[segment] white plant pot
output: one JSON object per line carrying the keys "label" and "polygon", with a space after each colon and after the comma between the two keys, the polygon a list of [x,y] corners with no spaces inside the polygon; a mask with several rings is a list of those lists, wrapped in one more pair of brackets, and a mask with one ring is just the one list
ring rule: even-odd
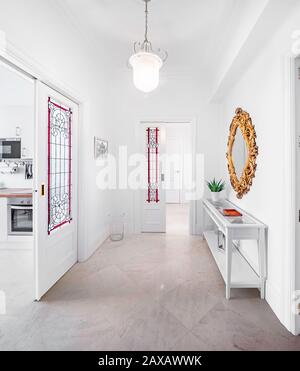
{"label": "white plant pot", "polygon": [[211,192],[212,201],[215,202],[219,202],[221,198],[221,193],[219,192]]}

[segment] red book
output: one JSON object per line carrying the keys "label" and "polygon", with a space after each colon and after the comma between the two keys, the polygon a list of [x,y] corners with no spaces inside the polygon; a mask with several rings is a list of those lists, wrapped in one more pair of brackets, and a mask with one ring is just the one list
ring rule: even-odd
{"label": "red book", "polygon": [[234,209],[224,209],[223,211],[223,215],[229,217],[239,217],[244,216],[241,213]]}

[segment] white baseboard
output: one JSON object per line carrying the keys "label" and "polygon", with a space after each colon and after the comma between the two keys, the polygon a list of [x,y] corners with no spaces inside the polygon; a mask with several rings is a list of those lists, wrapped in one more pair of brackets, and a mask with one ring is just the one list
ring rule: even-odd
{"label": "white baseboard", "polygon": [[83,262],[89,259],[109,237],[109,226],[107,226],[101,233],[96,241],[95,241],[84,250],[84,255],[81,257],[79,257],[79,262]]}
{"label": "white baseboard", "polygon": [[300,290],[296,290],[294,294],[293,311],[294,318],[293,316],[294,323],[291,325],[293,326],[292,330],[295,336],[296,334],[296,336],[300,335]]}
{"label": "white baseboard", "polygon": [[266,300],[275,314],[283,325],[285,326],[283,319],[283,313],[281,300],[281,294],[279,289],[269,281],[267,281],[266,284]]}
{"label": "white baseboard", "polygon": [[292,322],[294,323],[287,323],[284,316],[284,310],[283,305],[281,300],[282,296],[279,289],[274,285],[268,281],[267,280],[266,289],[266,300],[277,317],[284,327],[286,327],[288,331],[295,335],[300,335],[300,315],[295,315],[295,321]]}
{"label": "white baseboard", "polygon": [[296,318],[296,324],[295,335],[300,335],[300,316],[299,314]]}
{"label": "white baseboard", "polygon": [[199,236],[203,234],[204,230],[202,225],[197,224],[196,223],[195,228],[193,235],[197,236],[197,235]]}
{"label": "white baseboard", "polygon": [[136,231],[138,230],[138,228],[136,229],[133,222],[125,222],[125,226],[124,227],[125,231],[125,235],[131,235],[135,233],[140,233]]}

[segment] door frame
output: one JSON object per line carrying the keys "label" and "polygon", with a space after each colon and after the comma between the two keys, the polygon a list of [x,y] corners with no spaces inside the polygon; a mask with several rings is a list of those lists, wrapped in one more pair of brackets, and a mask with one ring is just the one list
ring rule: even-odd
{"label": "door frame", "polygon": [[[149,116],[136,119],[135,130],[135,150],[138,152],[140,149],[140,130],[141,124],[150,123],[167,124],[169,125],[179,123],[187,124],[191,124],[192,128],[192,146],[193,168],[193,177],[196,173],[196,162],[197,128],[197,117],[193,116],[187,117],[189,116],[177,116],[173,117],[160,116]],[[134,191],[134,202],[133,229],[134,233],[138,234],[141,233],[141,214],[140,195],[140,191]],[[189,208],[190,209],[189,216],[189,229],[191,235],[197,235],[197,213],[198,201],[191,201]]]}
{"label": "door frame", "polygon": [[285,183],[284,185],[285,193],[284,197],[285,215],[287,215],[286,221],[284,226],[286,243],[283,250],[283,279],[282,292],[284,296],[283,301],[283,317],[284,325],[295,335],[300,335],[300,316],[296,314],[298,311],[297,306],[300,301],[300,297],[296,292],[296,246],[297,242],[296,237],[297,210],[296,205],[297,200],[296,195],[296,110],[295,102],[296,98],[295,72],[296,60],[300,55],[294,55],[289,52],[284,59],[284,137],[285,146],[284,151],[284,179]]}
{"label": "door frame", "polygon": [[[30,77],[36,81],[39,81],[61,94],[78,105],[78,148],[77,181],[80,179],[86,179],[85,174],[87,170],[84,164],[87,154],[83,139],[86,135],[83,123],[87,120],[89,112],[89,101],[87,97],[83,96],[73,88],[48,72],[46,67],[40,65],[37,61],[14,46],[10,41],[6,40],[5,44],[5,48],[0,47],[0,60],[18,72]],[[87,195],[85,182],[78,182],[77,218],[78,222],[77,237],[77,252],[78,262],[86,261],[87,255],[86,247],[87,237],[87,202],[85,202],[85,197]],[[37,262],[36,264],[37,254],[36,237],[33,233],[34,278],[34,287],[36,293],[37,277]],[[35,84],[35,111],[34,134],[34,153],[36,153],[36,142],[37,108],[37,89]],[[35,200],[38,189],[34,189],[33,200]],[[83,203],[79,200],[84,200]]]}

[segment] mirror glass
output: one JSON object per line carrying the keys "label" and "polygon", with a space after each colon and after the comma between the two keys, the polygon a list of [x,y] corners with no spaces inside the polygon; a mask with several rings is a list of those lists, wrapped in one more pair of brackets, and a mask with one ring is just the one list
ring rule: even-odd
{"label": "mirror glass", "polygon": [[237,128],[235,139],[232,151],[232,155],[236,174],[237,178],[240,180],[243,174],[244,168],[245,170],[246,162],[248,157],[248,153],[247,146],[240,128]]}

